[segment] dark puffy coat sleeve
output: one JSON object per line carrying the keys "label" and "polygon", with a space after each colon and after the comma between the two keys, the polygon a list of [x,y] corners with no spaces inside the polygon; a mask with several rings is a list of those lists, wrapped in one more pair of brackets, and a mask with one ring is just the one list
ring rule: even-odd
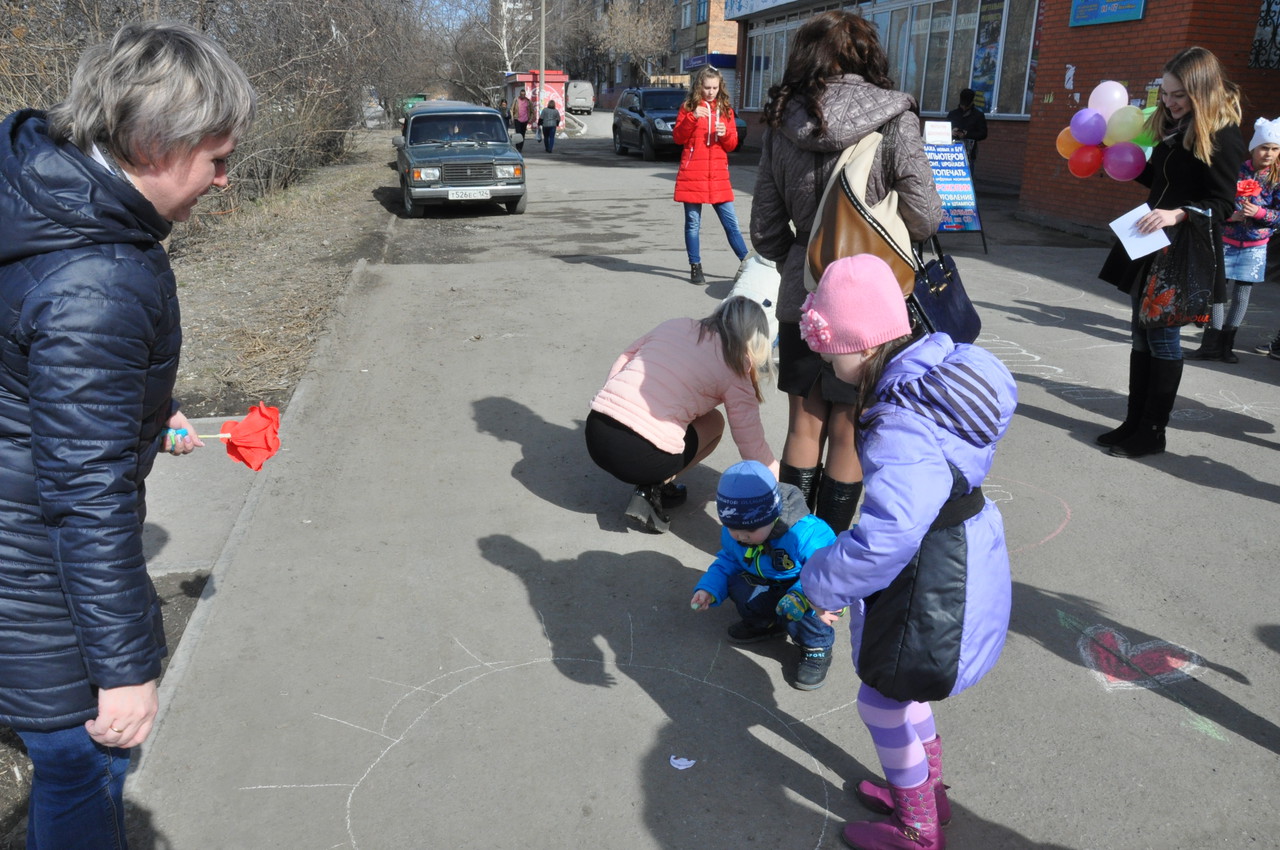
{"label": "dark puffy coat sleeve", "polygon": [[20,325],[27,331],[32,453],[37,491],[56,566],[90,682],[102,688],[138,684],[157,678],[164,644],[155,632],[155,593],[146,572],[142,546],[143,480],[153,460],[159,428],[170,412],[168,394],[173,372],[159,377],[154,359],[170,355],[176,371],[176,350],[165,352],[166,340],[157,339],[177,316],[167,316],[172,275],[157,276],[140,253],[124,246],[114,254],[82,254],[46,275],[40,288],[25,301]]}
{"label": "dark puffy coat sleeve", "polygon": [[773,165],[774,157],[773,147],[777,132],[774,128],[766,128],[763,135],[762,150],[752,202],[749,229],[750,238],[754,248],[763,257],[780,265],[785,261],[795,239],[795,234],[791,225],[791,214],[788,208]]}

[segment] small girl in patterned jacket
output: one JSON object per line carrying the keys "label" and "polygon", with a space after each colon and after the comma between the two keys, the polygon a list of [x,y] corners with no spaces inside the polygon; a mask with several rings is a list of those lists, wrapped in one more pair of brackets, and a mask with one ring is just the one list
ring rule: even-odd
{"label": "small girl in patterned jacket", "polygon": [[1233,350],[1237,332],[1247,309],[1253,284],[1264,281],[1267,256],[1267,243],[1280,221],[1280,117],[1272,121],[1258,118],[1250,145],[1251,158],[1240,166],[1237,193],[1237,208],[1224,225],[1224,271],[1230,287],[1229,303],[1212,305],[1210,326],[1206,328],[1201,348],[1188,357],[1195,359],[1237,363],[1239,359]]}

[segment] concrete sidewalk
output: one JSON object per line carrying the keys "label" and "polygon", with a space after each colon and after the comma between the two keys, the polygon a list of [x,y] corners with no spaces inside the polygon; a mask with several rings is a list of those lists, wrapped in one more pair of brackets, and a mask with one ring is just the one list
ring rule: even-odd
{"label": "concrete sidewalk", "polygon": [[[727,284],[704,291],[660,270],[681,269],[684,253],[653,245],[640,253],[359,267],[339,319],[283,417],[284,451],[255,476],[216,457],[157,466],[152,521],[169,536],[157,559],[182,564],[215,547],[215,570],[163,686],[164,716],[127,788],[146,847],[177,848],[837,848],[843,821],[868,817],[846,789],[879,769],[853,702],[857,686],[842,635],[827,686],[806,694],[787,685],[797,654],[783,643],[736,647],[723,640],[731,610],[692,615],[687,599],[716,546],[714,481],[738,457],[730,440],[687,478],[692,496],[665,536],[642,535],[621,521],[628,490],[590,464],[580,433],[588,402],[619,350],[671,315],[706,315]],[[1015,575],[1014,622],[1002,662],[978,688],[936,707],[955,815],[947,834],[950,848],[1277,848],[1280,597],[1274,579],[1280,477],[1276,362],[1247,354],[1238,366],[1188,364],[1167,455],[1136,462],[1107,457],[1091,440],[1123,415],[1128,307],[1093,279],[1105,249],[1029,229],[983,255],[977,238],[948,240],[986,324],[980,343],[1002,357],[1020,381],[1021,408],[985,489],[1004,511]],[[567,159],[541,166],[547,186],[581,180],[626,200],[630,185],[588,175]],[[1280,315],[1275,287],[1258,288],[1246,341]],[[767,432],[780,450],[787,405],[779,395],[763,407]],[[226,476],[218,518],[209,519],[204,474]],[[546,220],[569,222],[582,203],[569,188]]]}

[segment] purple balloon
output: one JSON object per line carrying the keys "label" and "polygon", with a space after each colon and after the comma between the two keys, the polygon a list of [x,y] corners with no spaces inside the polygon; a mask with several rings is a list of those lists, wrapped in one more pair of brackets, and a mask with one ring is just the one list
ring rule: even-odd
{"label": "purple balloon", "polygon": [[1135,179],[1144,169],[1146,162],[1145,153],[1142,148],[1131,142],[1122,142],[1106,148],[1103,152],[1103,168],[1108,176],[1118,181],[1129,181]]}
{"label": "purple balloon", "polygon": [[1075,113],[1071,118],[1070,125],[1072,135],[1081,145],[1099,145],[1105,137],[1107,126],[1107,120],[1097,110],[1090,108],[1084,108]]}

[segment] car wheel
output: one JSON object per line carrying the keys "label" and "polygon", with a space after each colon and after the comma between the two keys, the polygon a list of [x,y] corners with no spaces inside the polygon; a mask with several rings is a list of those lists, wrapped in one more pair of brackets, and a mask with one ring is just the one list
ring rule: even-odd
{"label": "car wheel", "polygon": [[422,208],[420,205],[414,203],[407,181],[401,179],[402,193],[402,199],[403,211],[406,218],[414,218],[421,214]]}
{"label": "car wheel", "polygon": [[619,155],[624,155],[628,153],[628,148],[622,144],[618,129],[615,127],[613,131],[613,145],[615,153]]}
{"label": "car wheel", "polygon": [[527,193],[516,199],[507,201],[505,204],[508,214],[515,215],[525,214],[527,205]]}
{"label": "car wheel", "polygon": [[647,133],[643,133],[641,137],[642,158],[647,162],[652,162],[656,160],[656,151],[654,147],[651,135]]}

